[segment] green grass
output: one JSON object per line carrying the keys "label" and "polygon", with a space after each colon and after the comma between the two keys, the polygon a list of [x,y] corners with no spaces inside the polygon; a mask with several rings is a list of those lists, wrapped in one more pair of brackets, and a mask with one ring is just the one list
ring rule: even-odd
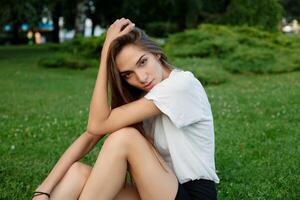
{"label": "green grass", "polygon": [[[205,86],[212,108],[214,116],[216,148],[216,168],[221,181],[218,187],[218,193],[219,199],[300,199],[299,183],[300,149],[299,141],[300,117],[300,72],[296,71],[291,73],[258,75],[248,74],[230,75],[230,80],[220,85],[209,85]],[[43,68],[38,65],[38,61],[42,58],[49,58],[58,54],[43,47],[24,47],[0,47],[0,91],[1,95],[0,102],[1,153],[0,162],[0,199],[29,199],[32,191],[45,177],[62,153],[85,129],[87,121],[89,104],[97,73],[97,68],[89,68],[85,70],[74,70],[66,68]],[[93,164],[101,147],[102,140],[97,146],[83,161],[89,164]],[[196,76],[201,77],[201,71],[194,70]]]}

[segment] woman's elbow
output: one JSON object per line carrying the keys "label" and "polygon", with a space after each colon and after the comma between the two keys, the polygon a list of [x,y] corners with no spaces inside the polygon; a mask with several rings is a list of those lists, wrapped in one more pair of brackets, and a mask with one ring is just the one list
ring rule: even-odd
{"label": "woman's elbow", "polygon": [[106,134],[104,129],[102,128],[104,127],[97,124],[93,123],[94,124],[88,124],[87,129],[86,129],[88,133],[92,134],[93,135],[99,136],[104,135]]}

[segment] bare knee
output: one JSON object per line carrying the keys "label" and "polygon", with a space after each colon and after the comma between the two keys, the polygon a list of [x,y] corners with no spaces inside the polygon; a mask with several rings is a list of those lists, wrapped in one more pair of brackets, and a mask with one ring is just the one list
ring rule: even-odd
{"label": "bare knee", "polygon": [[132,127],[124,127],[110,134],[106,140],[105,143],[114,144],[119,145],[117,146],[124,145],[130,145],[131,142],[135,139],[136,135],[141,135],[141,133],[136,129]]}
{"label": "bare knee", "polygon": [[67,173],[69,175],[67,176],[75,177],[73,176],[79,177],[83,179],[87,179],[89,176],[91,171],[91,167],[87,165],[80,162],[76,162],[72,164]]}

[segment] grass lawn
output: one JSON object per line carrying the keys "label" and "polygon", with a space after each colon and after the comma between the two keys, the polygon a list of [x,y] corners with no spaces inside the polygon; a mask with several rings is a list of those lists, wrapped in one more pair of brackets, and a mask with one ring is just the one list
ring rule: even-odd
{"label": "grass lawn", "polygon": [[[220,181],[218,188],[218,199],[300,199],[300,170],[300,146],[299,142],[300,116],[300,71],[290,73],[269,75],[232,75],[229,82],[219,85],[209,85],[205,87],[212,106],[214,116],[216,148],[216,166]],[[39,59],[53,56],[56,52],[51,52],[43,47],[21,47],[0,47],[0,126],[1,130],[0,167],[0,199],[29,199],[33,190],[44,178],[66,148],[85,130],[88,114],[88,109],[97,73],[97,68],[91,68],[82,71],[63,68],[52,69],[39,67],[37,63]],[[104,139],[82,161],[93,165]]]}

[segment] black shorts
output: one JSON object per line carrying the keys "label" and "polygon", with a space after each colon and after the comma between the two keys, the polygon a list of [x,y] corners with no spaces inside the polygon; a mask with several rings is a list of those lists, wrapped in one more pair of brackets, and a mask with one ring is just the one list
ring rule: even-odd
{"label": "black shorts", "polygon": [[215,200],[217,199],[217,195],[215,183],[214,181],[202,179],[198,179],[198,180],[189,181],[182,184],[181,185],[178,181],[178,189],[177,194],[175,198],[175,200]]}

